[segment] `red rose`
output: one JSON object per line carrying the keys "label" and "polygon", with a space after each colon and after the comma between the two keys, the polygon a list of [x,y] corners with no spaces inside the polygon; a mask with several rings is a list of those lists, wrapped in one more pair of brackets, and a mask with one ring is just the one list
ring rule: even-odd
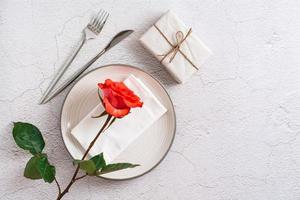
{"label": "red rose", "polygon": [[122,82],[115,82],[109,79],[106,79],[104,84],[100,83],[98,83],[98,87],[102,90],[103,98],[103,102],[106,112],[111,115],[115,117],[120,118],[128,114],[129,113],[131,108],[140,107],[142,107],[143,103],[144,102],[141,102],[139,97]]}

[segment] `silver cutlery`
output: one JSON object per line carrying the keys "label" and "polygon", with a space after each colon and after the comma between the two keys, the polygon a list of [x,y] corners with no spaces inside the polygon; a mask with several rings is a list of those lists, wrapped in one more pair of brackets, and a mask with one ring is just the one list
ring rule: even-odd
{"label": "silver cutlery", "polygon": [[65,81],[47,98],[42,102],[45,103],[46,103],[56,96],[61,92],[67,87],[76,79],[90,66],[100,57],[109,50],[117,44],[123,40],[130,35],[133,31],[134,30],[124,30],[115,35],[102,51],[99,53],[86,64],[77,71],[69,78]]}
{"label": "silver cutlery", "polygon": [[97,37],[103,28],[106,22],[109,15],[106,11],[102,10],[100,10],[97,15],[94,16],[89,23],[84,29],[83,32],[83,38],[80,44],[77,48],[73,55],[70,58],[67,63],[60,68],[44,93],[40,101],[40,104],[42,104],[49,94],[53,89],[62,76],[73,61],[87,40],[93,39]]}

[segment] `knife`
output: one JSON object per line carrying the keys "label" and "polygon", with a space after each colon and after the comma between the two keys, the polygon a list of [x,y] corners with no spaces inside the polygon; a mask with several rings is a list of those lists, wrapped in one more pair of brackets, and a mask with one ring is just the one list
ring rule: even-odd
{"label": "knife", "polygon": [[86,64],[77,71],[69,78],[65,81],[47,98],[39,104],[44,104],[46,103],[56,96],[72,83],[75,80],[89,67],[99,58],[105,53],[117,44],[123,40],[127,37],[132,33],[133,33],[133,30],[124,30],[115,35],[111,40],[100,53],[99,53]]}

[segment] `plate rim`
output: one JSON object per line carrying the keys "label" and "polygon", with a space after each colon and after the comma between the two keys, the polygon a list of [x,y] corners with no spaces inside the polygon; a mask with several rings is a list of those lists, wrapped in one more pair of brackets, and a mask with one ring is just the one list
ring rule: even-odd
{"label": "plate rim", "polygon": [[67,147],[65,140],[63,136],[62,127],[62,116],[66,101],[70,93],[80,80],[89,74],[101,68],[105,68],[115,66],[120,66],[132,68],[140,71],[148,75],[156,81],[161,87],[165,92],[167,96],[171,103],[171,107],[173,112],[174,122],[174,130],[172,134],[172,137],[171,142],[167,150],[159,160],[159,161],[152,166],[152,167],[141,174],[127,178],[111,178],[100,176],[95,176],[106,180],[120,181],[124,181],[134,179],[142,176],[148,173],[158,166],[165,158],[169,152],[174,142],[177,126],[177,121],[176,114],[173,102],[169,94],[166,89],[159,80],[158,81],[155,77],[144,70],[139,68],[138,67],[126,64],[106,64],[108,65],[103,65],[95,68],[89,71],[80,77],[80,79],[76,80],[72,87],[69,90],[64,98],[61,109],[60,114],[60,122],[59,120],[60,126],[60,130],[61,138],[67,151],[73,160],[74,158]]}

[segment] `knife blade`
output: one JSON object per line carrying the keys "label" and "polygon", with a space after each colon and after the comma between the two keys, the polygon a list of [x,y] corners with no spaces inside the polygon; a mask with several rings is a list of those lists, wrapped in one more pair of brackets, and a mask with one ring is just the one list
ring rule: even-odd
{"label": "knife blade", "polygon": [[104,49],[99,52],[98,54],[82,67],[78,70],[69,78],[60,85],[51,95],[43,101],[42,100],[41,104],[45,104],[46,103],[56,96],[72,83],[75,80],[89,67],[99,58],[113,47],[126,38],[132,33],[135,32],[132,30],[124,30],[115,35],[111,40],[104,48]]}

